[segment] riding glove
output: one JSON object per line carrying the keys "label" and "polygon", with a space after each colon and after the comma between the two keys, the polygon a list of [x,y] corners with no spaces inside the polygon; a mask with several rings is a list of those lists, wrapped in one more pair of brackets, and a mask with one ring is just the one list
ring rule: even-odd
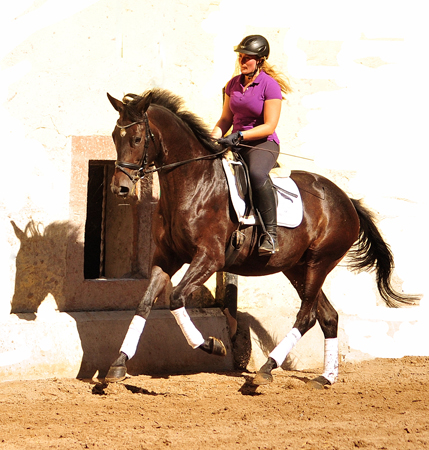
{"label": "riding glove", "polygon": [[235,146],[239,145],[239,144],[242,139],[242,133],[240,132],[236,132],[231,134],[226,137],[221,138],[217,140],[217,143],[222,145],[229,146]]}

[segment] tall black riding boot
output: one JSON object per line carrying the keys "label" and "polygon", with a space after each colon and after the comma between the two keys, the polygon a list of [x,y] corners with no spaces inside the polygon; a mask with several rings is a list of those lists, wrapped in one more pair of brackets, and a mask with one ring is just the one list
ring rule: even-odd
{"label": "tall black riding boot", "polygon": [[270,179],[267,179],[263,186],[260,188],[253,190],[253,198],[256,206],[264,223],[266,232],[261,237],[261,241],[259,247],[259,255],[267,255],[276,253],[279,249],[277,241],[277,207],[276,194],[274,188]]}

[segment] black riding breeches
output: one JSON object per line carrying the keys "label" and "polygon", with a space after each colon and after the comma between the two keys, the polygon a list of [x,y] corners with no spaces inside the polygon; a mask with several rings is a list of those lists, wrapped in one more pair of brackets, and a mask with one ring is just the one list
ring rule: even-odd
{"label": "black riding breeches", "polygon": [[241,147],[240,152],[249,169],[250,181],[253,189],[257,189],[262,187],[267,179],[268,179],[269,173],[275,166],[280,150],[279,145],[273,141],[269,141],[265,139],[264,140],[252,141],[242,141],[243,148]]}

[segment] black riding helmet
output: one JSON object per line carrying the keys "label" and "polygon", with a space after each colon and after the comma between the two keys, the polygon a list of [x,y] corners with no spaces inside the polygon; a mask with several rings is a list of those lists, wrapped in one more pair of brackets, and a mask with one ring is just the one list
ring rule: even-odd
{"label": "black riding helmet", "polygon": [[239,45],[234,48],[234,51],[244,54],[255,56],[262,58],[268,59],[270,51],[269,44],[267,40],[263,36],[259,35],[251,35],[246,37],[241,41]]}

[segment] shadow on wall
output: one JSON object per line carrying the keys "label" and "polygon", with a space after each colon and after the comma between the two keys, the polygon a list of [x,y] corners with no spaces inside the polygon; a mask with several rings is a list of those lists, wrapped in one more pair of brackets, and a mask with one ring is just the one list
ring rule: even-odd
{"label": "shadow on wall", "polygon": [[[78,228],[66,221],[62,222],[54,222],[45,227],[31,220],[22,231],[14,222],[10,221],[15,233],[20,242],[20,247],[16,259],[15,289],[11,305],[11,314],[15,314],[21,321],[36,321],[38,309],[49,293],[55,301],[57,311],[66,312],[64,307],[66,303],[65,293],[67,248],[69,242],[77,242]],[[83,353],[81,364],[77,377],[93,377],[99,370],[100,374],[104,369],[94,354],[105,354],[110,342],[109,338],[102,340],[90,332],[92,323],[87,321],[80,321],[77,313],[69,313],[70,317],[75,321]],[[56,328],[52,322],[51,332],[55,333]],[[100,348],[100,342],[104,342],[103,349]],[[93,351],[98,348],[97,352]]]}
{"label": "shadow on wall", "polygon": [[[238,327],[236,337],[233,344],[234,358],[234,362],[237,369],[241,370],[245,370],[251,360],[252,350],[252,345],[256,345],[267,358],[269,354],[279,342],[272,336],[258,319],[246,312],[237,312]],[[281,366],[285,370],[293,370],[293,362],[289,355]],[[251,336],[251,332],[253,333],[253,337]]]}
{"label": "shadow on wall", "polygon": [[67,222],[54,222],[43,228],[40,224],[30,221],[22,231],[14,221],[10,221],[20,244],[20,248],[16,260],[16,267],[15,288],[11,306],[11,312],[16,314],[25,313],[31,313],[25,315],[26,319],[35,319],[37,310],[48,294],[52,295],[56,302],[58,311],[64,311],[65,299],[66,255],[68,242],[77,240],[78,228]]}
{"label": "shadow on wall", "polygon": [[[63,322],[54,315],[49,318],[48,329],[44,328],[45,324],[41,324],[41,334],[39,338],[62,342],[54,338],[57,332],[73,342],[76,330],[82,353],[81,361],[77,360],[77,378],[91,378],[96,375],[104,377],[112,361],[117,358],[118,350],[128,327],[130,314],[121,314],[106,318],[105,313],[89,311],[83,312],[67,311],[67,249],[69,244],[76,245],[79,228],[69,222],[54,222],[46,226],[30,221],[22,231],[12,220],[11,223],[15,233],[21,244],[16,259],[15,289],[11,305],[11,314],[15,314],[24,324],[36,320],[40,312],[39,307],[50,293],[56,304],[47,306],[67,314],[72,320]],[[62,365],[60,361],[47,361],[53,355],[41,355],[36,343],[33,347],[29,341],[34,357],[44,359],[44,364],[56,371],[56,364]],[[57,352],[65,352],[62,347]]]}
{"label": "shadow on wall", "polygon": [[[66,221],[62,222],[54,222],[45,227],[30,220],[23,231],[11,220],[16,235],[20,242],[20,248],[16,260],[16,266],[15,289],[11,306],[11,313],[18,314],[25,313],[28,320],[28,313],[32,313],[35,320],[37,310],[49,293],[54,297],[59,312],[71,312],[67,308],[66,287],[67,265],[67,248],[76,244],[79,228]],[[214,297],[206,286],[202,286],[191,295],[186,304],[187,308],[202,308],[223,307],[223,303]],[[108,308],[109,300],[106,296],[105,303],[96,310],[107,310],[119,308]],[[159,305],[164,308],[168,308],[168,305]],[[132,278],[125,274],[123,278]],[[144,293],[140,292],[139,297]],[[157,302],[154,306],[158,306]]]}

